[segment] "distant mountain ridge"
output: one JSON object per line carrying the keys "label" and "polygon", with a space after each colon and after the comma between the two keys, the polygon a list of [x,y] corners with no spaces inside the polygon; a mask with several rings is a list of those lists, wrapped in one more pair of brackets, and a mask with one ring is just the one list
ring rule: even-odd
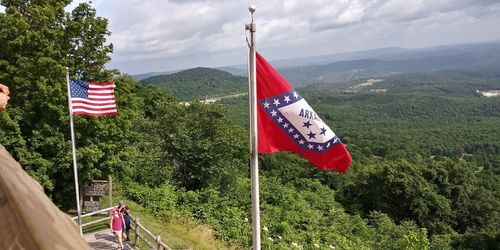
{"label": "distant mountain ridge", "polygon": [[348,61],[371,58],[377,58],[405,53],[413,52],[413,50],[399,47],[388,47],[386,48],[382,48],[366,50],[352,52],[338,53],[317,56],[303,57],[287,59],[277,60],[273,60],[270,62],[274,67],[279,68],[285,68],[306,66],[315,65],[322,65],[331,63],[336,62],[344,61]]}
{"label": "distant mountain ridge", "polygon": [[244,76],[246,77],[248,73],[248,69],[246,68],[243,69],[230,66],[226,66],[222,67],[219,67],[215,68],[215,69],[227,72],[233,75],[240,76]]}
{"label": "distant mountain ridge", "polygon": [[403,73],[420,72],[432,72],[444,70],[453,70],[457,69],[470,70],[480,70],[490,68],[500,68],[500,43],[490,43],[492,44],[435,47],[429,49],[411,52],[406,52],[398,54],[384,55],[377,58],[368,58],[355,60],[335,62],[327,64],[302,67],[283,68],[278,70],[292,83],[297,86],[303,86],[315,83],[329,83],[341,87],[348,86],[359,80],[376,77],[390,76]]}
{"label": "distant mountain ridge", "polygon": [[[343,61],[352,61],[366,59],[375,59],[392,61],[409,59],[424,58],[434,56],[449,56],[469,52],[475,53],[486,50],[497,49],[500,47],[500,41],[495,42],[475,43],[469,44],[447,45],[436,46],[425,48],[415,49],[411,49],[399,47],[389,47],[350,52],[338,53],[314,56],[274,60],[269,60],[274,67],[279,69],[304,67],[316,65],[323,65]],[[247,64],[216,67],[214,68],[225,71],[235,75],[247,75]],[[169,74],[181,71],[182,70],[170,70],[172,71],[154,72],[148,72],[131,76],[137,80],[141,80],[151,76]]]}
{"label": "distant mountain ridge", "polygon": [[[416,73],[429,74],[436,72],[450,70],[487,71],[500,71],[500,42],[456,45],[438,46],[421,49],[408,49],[397,47],[393,47],[319,56],[296,58],[281,60],[271,60],[270,63],[292,84],[296,87],[302,87],[314,84],[316,86],[345,89],[373,78],[385,78],[402,74]],[[235,76],[246,76],[247,72],[246,65],[237,65],[216,68],[220,70],[231,73]],[[150,77],[158,74],[163,75],[168,74],[173,75],[174,72],[158,73],[151,72],[141,75],[136,75],[136,79],[142,77]],[[221,94],[233,94],[233,85],[226,93],[222,89],[215,92]],[[241,84],[247,85],[245,78],[240,78]],[[213,90],[208,90],[207,94],[211,95]],[[221,75],[221,79],[230,77]],[[180,87],[172,87],[176,90]],[[196,84],[192,86],[201,87]],[[239,89],[246,91],[243,87]]]}
{"label": "distant mountain ridge", "polygon": [[139,81],[140,81],[144,79],[159,75],[166,75],[176,73],[181,71],[183,70],[170,70],[172,71],[158,72],[149,72],[141,74],[133,75],[131,76],[134,80]]}
{"label": "distant mountain ridge", "polygon": [[[431,56],[438,56],[455,55],[467,52],[474,52],[492,49],[497,49],[500,45],[500,41],[495,42],[476,43],[468,44],[444,45],[428,47],[428,48],[411,49],[399,47],[389,47],[365,50],[350,52],[338,53],[315,56],[294,58],[275,60],[270,60],[270,63],[277,68],[302,67],[316,65],[321,65],[344,61],[353,61],[363,59],[396,60],[423,58]],[[238,65],[237,68],[245,67],[245,65]]]}
{"label": "distant mountain ridge", "polygon": [[207,97],[211,97],[242,93],[247,91],[247,77],[235,76],[227,72],[215,69],[199,67],[178,72],[171,74],[154,76],[141,80],[140,82],[145,85],[156,85],[166,90],[184,101],[187,101],[195,99],[202,99]]}

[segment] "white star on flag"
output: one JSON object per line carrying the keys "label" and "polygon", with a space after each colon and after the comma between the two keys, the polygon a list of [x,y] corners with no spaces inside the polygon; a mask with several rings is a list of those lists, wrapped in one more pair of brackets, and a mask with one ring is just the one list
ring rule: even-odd
{"label": "white star on flag", "polygon": [[291,101],[289,97],[290,96],[284,96],[284,100],[287,104],[288,103]]}
{"label": "white star on flag", "polygon": [[270,103],[266,101],[267,102],[263,102],[265,103],[263,104],[266,109],[269,108],[270,104]]}

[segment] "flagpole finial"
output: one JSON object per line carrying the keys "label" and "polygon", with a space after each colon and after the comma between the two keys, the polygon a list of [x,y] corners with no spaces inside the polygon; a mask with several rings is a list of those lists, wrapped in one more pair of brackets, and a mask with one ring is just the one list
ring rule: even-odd
{"label": "flagpole finial", "polygon": [[[245,25],[245,29],[250,31],[251,32],[255,32],[256,30],[256,26],[254,22],[254,13],[256,10],[256,6],[252,4],[250,5],[249,5],[248,9],[251,14],[251,23]],[[247,40],[248,42],[248,39]]]}
{"label": "flagpole finial", "polygon": [[253,14],[255,12],[256,8],[256,6],[252,4],[253,5],[250,5],[248,9],[249,9],[249,11]]}
{"label": "flagpole finial", "polygon": [[254,13],[256,9],[256,6],[252,4],[250,5],[249,5],[248,9],[251,14],[252,20],[252,24],[254,20]]}

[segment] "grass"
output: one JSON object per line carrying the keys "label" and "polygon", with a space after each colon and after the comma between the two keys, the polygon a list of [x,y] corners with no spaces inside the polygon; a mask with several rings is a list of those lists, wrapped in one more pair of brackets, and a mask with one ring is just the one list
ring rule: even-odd
{"label": "grass", "polygon": [[[113,199],[113,204],[117,205],[119,200],[124,200],[129,209],[132,216],[139,219],[142,225],[155,235],[160,235],[162,241],[172,249],[198,249],[202,250],[223,249],[240,249],[237,247],[229,246],[220,241],[215,238],[214,231],[206,225],[200,225],[194,222],[165,221],[152,215],[137,203],[127,200],[121,195],[119,190],[114,190]],[[82,232],[87,233],[104,230],[109,228],[109,220],[104,222],[85,227]],[[90,218],[83,218],[83,223],[106,217],[103,215],[97,215]],[[143,242],[139,240],[138,249],[151,249]],[[103,197],[102,205],[108,206],[108,197]],[[130,230],[130,237],[132,241],[135,239],[134,231]],[[155,241],[151,239],[150,242],[152,243]],[[120,187],[115,188],[120,190]],[[133,222],[130,223],[134,226]],[[145,235],[143,232],[141,235]]]}

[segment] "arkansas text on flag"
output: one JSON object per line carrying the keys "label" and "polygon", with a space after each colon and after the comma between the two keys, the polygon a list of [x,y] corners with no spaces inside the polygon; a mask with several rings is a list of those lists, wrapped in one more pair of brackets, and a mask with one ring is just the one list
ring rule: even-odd
{"label": "arkansas text on flag", "polygon": [[302,155],[319,168],[345,172],[349,166],[352,160],[350,155],[340,140],[335,134],[321,119],[308,104],[264,58],[257,53],[256,56],[258,115],[258,146],[259,153],[272,153],[282,151],[290,151],[298,153]]}
{"label": "arkansas text on flag", "polygon": [[72,113],[76,115],[101,116],[116,115],[117,111],[114,93],[115,84],[112,82],[100,83],[72,80],[70,83],[70,88],[72,108]]}

